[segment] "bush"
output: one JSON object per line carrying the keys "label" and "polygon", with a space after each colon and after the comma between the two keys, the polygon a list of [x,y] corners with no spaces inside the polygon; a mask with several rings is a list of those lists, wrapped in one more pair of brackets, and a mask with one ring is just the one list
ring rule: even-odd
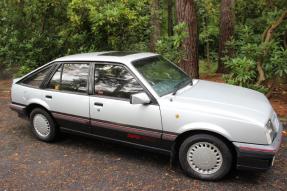
{"label": "bush", "polygon": [[245,58],[247,57],[239,58],[238,57],[236,58],[230,59],[225,62],[226,66],[230,69],[230,74],[224,75],[224,79],[229,83],[234,85],[238,85],[246,87],[251,86],[249,85],[255,83],[257,75],[256,74],[256,63],[252,60]]}
{"label": "bush", "polygon": [[184,53],[181,48],[180,50],[182,44],[184,40],[187,36],[187,31],[186,33],[187,27],[188,26],[184,23],[180,23],[174,27],[174,35],[172,36],[165,36],[158,40],[156,44],[156,52],[157,52],[162,55],[166,58],[175,63],[178,64],[180,60],[184,57]]}
{"label": "bush", "polygon": [[237,57],[236,58],[230,59],[226,61],[226,66],[230,69],[230,73],[223,76],[224,79],[227,83],[240,86],[249,88],[265,93],[269,90],[268,89],[261,85],[256,85],[257,76],[256,69],[256,64],[254,60],[249,59],[245,57],[241,58]]}
{"label": "bush", "polygon": [[[228,42],[227,46],[231,47],[235,52],[234,57],[228,57],[224,58],[227,67],[229,68],[230,74],[224,76],[225,81],[228,83],[250,88],[260,91],[264,93],[268,91],[268,87],[263,85],[267,85],[269,81],[273,81],[283,77],[287,75],[287,66],[286,62],[287,58],[287,50],[283,48],[281,44],[276,42],[275,39],[269,42],[262,42],[261,36],[255,33],[256,28],[244,25],[242,25],[236,28],[238,35]],[[256,64],[257,62],[261,62],[265,75],[266,81],[258,86],[257,81],[258,74]],[[280,38],[275,35],[274,33],[274,38]]]}

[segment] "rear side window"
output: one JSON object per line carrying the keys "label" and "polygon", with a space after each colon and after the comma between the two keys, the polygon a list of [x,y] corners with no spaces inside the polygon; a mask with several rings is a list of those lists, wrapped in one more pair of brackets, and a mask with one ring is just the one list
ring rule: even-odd
{"label": "rear side window", "polygon": [[87,85],[89,69],[89,64],[83,63],[66,63],[68,64],[63,64],[55,73],[52,78],[48,86],[50,88],[56,90],[63,91],[67,91],[83,93],[87,92],[88,85]]}
{"label": "rear side window", "polygon": [[26,79],[21,82],[23,84],[24,84],[35,87],[39,87],[48,73],[49,73],[52,66],[51,65],[34,73]]}

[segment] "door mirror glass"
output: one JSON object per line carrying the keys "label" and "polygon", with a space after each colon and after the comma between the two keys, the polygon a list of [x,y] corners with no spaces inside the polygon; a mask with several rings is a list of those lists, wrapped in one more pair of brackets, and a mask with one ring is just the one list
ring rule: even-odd
{"label": "door mirror glass", "polygon": [[130,99],[131,104],[149,104],[151,101],[149,97],[146,93],[142,92],[143,93],[139,93],[131,95],[131,99],[130,97],[131,101]]}

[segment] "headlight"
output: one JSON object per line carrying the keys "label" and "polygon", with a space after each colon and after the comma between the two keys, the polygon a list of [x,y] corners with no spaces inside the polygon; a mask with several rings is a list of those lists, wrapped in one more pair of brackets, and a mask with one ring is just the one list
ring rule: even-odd
{"label": "headlight", "polygon": [[268,120],[267,124],[266,125],[266,133],[268,144],[271,144],[276,135],[276,131],[271,121],[272,120]]}

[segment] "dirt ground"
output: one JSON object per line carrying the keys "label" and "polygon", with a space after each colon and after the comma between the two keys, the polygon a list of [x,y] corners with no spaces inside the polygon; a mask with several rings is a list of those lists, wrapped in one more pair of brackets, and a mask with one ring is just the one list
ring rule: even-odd
{"label": "dirt ground", "polygon": [[182,174],[181,170],[178,166],[170,167],[169,161],[169,157],[155,153],[145,151],[107,142],[100,141],[79,136],[65,135],[58,141],[52,144],[44,143],[34,138],[31,132],[30,127],[28,122],[17,117],[16,113],[12,112],[8,107],[9,101],[9,91],[10,81],[0,81],[0,191],[9,190],[99,190],[201,190],[245,190],[252,190],[256,191],[267,190],[287,190],[287,137],[284,138],[273,168],[265,173],[261,173],[238,171],[233,171],[230,175],[220,182],[207,182],[191,179]]}

